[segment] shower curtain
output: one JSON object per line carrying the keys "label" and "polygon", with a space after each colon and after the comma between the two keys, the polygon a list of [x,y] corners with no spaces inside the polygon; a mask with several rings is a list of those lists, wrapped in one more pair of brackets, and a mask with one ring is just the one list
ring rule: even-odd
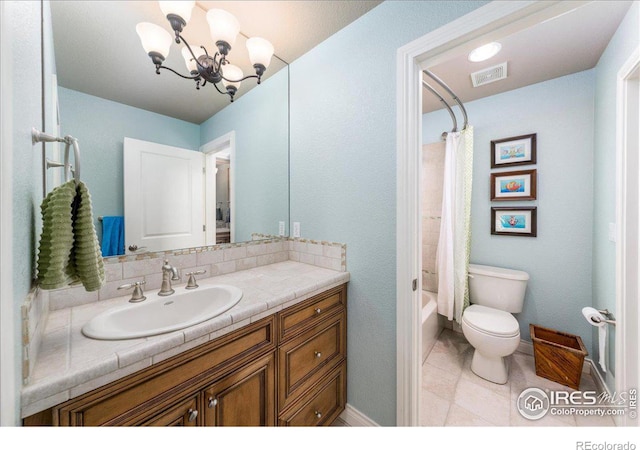
{"label": "shower curtain", "polygon": [[438,313],[445,315],[448,319],[461,323],[462,313],[469,304],[468,272],[471,238],[470,220],[471,204],[473,157],[473,127],[469,126],[461,132],[449,132],[446,141],[443,195],[440,232],[437,250],[436,265],[438,280]]}

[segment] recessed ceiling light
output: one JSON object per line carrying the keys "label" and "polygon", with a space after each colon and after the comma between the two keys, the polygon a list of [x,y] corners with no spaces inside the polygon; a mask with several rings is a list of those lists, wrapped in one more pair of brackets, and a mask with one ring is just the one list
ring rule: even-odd
{"label": "recessed ceiling light", "polygon": [[501,49],[501,44],[497,42],[492,42],[482,46],[475,49],[469,53],[468,60],[472,62],[479,62],[484,61],[492,57],[498,53]]}

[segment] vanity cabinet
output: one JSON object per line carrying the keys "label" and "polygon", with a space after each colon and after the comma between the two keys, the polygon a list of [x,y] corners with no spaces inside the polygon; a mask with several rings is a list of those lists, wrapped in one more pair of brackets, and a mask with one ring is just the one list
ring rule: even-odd
{"label": "vanity cabinet", "polygon": [[141,424],[144,426],[194,426],[198,425],[198,396],[194,396],[171,407],[157,416]]}
{"label": "vanity cabinet", "polygon": [[279,330],[278,363],[278,408],[280,425],[330,425],[344,409],[346,400],[346,286],[343,285],[288,308],[278,314]]}
{"label": "vanity cabinet", "polygon": [[24,419],[24,425],[85,426],[217,426],[330,425],[344,408],[346,399],[346,284],[320,294],[225,335],[49,409]]}
{"label": "vanity cabinet", "polygon": [[202,396],[203,425],[208,426],[272,426],[276,425],[275,406],[275,353],[272,353],[227,376],[216,382],[204,390]]}

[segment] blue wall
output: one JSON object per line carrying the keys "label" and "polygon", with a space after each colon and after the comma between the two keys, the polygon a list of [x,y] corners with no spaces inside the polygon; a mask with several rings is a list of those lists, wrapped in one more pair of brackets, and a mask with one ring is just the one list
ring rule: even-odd
{"label": "blue wall", "polygon": [[[474,132],[474,169],[473,173],[471,262],[523,270],[530,274],[523,312],[517,315],[523,339],[530,340],[529,324],[533,323],[581,336],[587,349],[591,349],[591,328],[581,314],[582,307],[592,305],[591,287],[593,174],[594,70],[589,70],[474,101],[465,104]],[[537,201],[490,202],[490,173],[525,169],[538,169]],[[538,221],[537,238],[490,235],[490,206],[517,206],[537,206]],[[490,140],[537,133],[537,165],[492,169],[490,162]],[[451,120],[447,111],[441,110],[423,116],[423,143],[438,141],[442,131],[451,129]]]}
{"label": "blue wall", "polygon": [[[95,219],[103,215],[124,215],[123,178],[123,137],[127,137],[195,150],[199,149],[200,142],[198,125],[79,92],[58,86],[62,136],[69,134],[78,138],[82,163],[82,176],[91,193]],[[101,227],[96,222],[96,228],[101,236]]]}
{"label": "blue wall", "polygon": [[[11,138],[13,155],[12,182],[13,201],[11,206],[2,204],[2,208],[11,208],[12,214],[13,239],[12,243],[13,265],[12,269],[13,299],[1,299],[13,302],[15,352],[13,364],[14,371],[14,383],[17,390],[14,398],[1,400],[15,405],[15,417],[19,420],[19,389],[22,384],[22,351],[21,306],[31,289],[34,272],[36,229],[36,225],[39,215],[39,206],[42,200],[42,144],[31,145],[31,127],[43,129],[41,75],[39,64],[41,53],[41,6],[39,1],[24,1],[20,2],[5,2],[3,23],[10,26],[6,36],[11,36],[9,44],[12,54],[12,65],[8,70],[11,78],[2,82],[8,83],[12,91],[12,98],[1,100],[13,102],[10,109],[13,114],[3,120],[11,124],[13,131]],[[3,360],[3,364],[12,365],[8,362]]]}
{"label": "blue wall", "polygon": [[[202,145],[235,130],[236,146],[235,182],[236,190],[235,211],[231,212],[235,225],[235,238],[237,242],[251,240],[251,232],[278,235],[278,222],[284,220],[288,230],[289,208],[289,189],[288,70],[284,68],[263,82],[260,87],[253,89],[200,125],[200,141]],[[252,83],[253,79],[245,82]]]}
{"label": "blue wall", "polygon": [[[593,236],[593,305],[599,309],[616,310],[615,271],[615,243],[608,239],[608,225],[616,221],[615,205],[616,201],[615,187],[616,157],[616,92],[617,72],[640,44],[640,3],[634,2],[600,59],[596,67],[595,106],[596,113],[595,117],[594,187]],[[608,366],[610,376],[615,368],[614,334],[610,332]],[[593,355],[597,355],[597,329],[593,329]],[[609,375],[606,380],[610,388],[614,389],[613,381]]]}
{"label": "blue wall", "polygon": [[347,268],[351,275],[348,294],[348,403],[381,425],[394,425],[396,421],[396,91],[396,52],[399,47],[477,8],[487,2],[456,1],[402,2],[389,1],[381,4],[310,51],[291,64],[291,221],[300,222],[302,236],[313,239],[343,242],[347,244]]}

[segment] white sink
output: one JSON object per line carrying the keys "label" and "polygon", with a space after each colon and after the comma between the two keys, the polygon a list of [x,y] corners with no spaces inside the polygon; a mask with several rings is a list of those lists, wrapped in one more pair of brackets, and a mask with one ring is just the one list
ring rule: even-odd
{"label": "white sink", "polygon": [[214,285],[210,286],[202,286],[194,290],[184,290],[184,288],[176,288],[176,293],[172,295],[163,297],[153,294],[147,294],[147,300],[136,304],[129,304],[106,311],[93,318],[82,328],[82,332],[85,336],[96,339],[111,340],[137,338],[151,336],[185,328],[218,316],[236,305],[242,297],[243,293],[238,287],[227,285]]}

